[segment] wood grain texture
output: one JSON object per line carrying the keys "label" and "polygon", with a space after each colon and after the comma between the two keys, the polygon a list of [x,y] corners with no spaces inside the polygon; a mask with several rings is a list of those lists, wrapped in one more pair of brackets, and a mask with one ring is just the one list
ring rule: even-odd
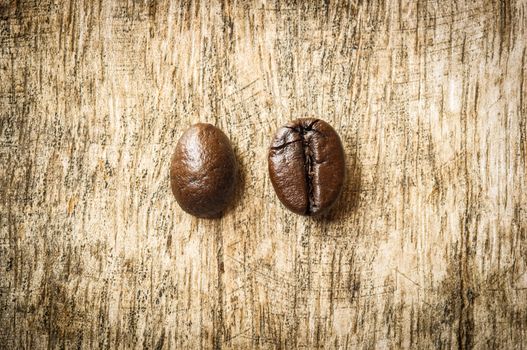
{"label": "wood grain texture", "polygon": [[[219,2],[0,0],[0,349],[121,348],[190,349],[406,348],[527,349],[527,2],[486,0],[309,2],[257,1]],[[325,219],[298,217],[285,209],[275,196],[267,172],[267,148],[274,131],[291,119],[310,115],[329,121],[341,135],[346,152],[348,177],[342,198]],[[240,166],[237,198],[222,220],[201,220],[185,214],[176,204],[169,187],[169,160],[180,134],[197,121],[215,124],[230,137]]]}

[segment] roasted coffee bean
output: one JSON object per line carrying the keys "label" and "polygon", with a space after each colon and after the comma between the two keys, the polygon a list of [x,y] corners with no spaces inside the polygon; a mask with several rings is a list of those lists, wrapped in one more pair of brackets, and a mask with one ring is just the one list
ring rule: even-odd
{"label": "roasted coffee bean", "polygon": [[310,118],[302,118],[293,121],[279,129],[276,134],[269,150],[268,163],[271,181],[278,197],[283,204],[293,212],[303,215],[316,215],[324,212],[332,206],[340,195],[343,186],[345,174],[345,156],[340,138],[334,129],[327,123],[322,120]]}
{"label": "roasted coffee bean", "polygon": [[209,124],[198,123],[192,126],[183,134],[179,140],[172,158],[170,174],[172,192],[181,208],[188,213],[198,217],[209,218],[219,217],[233,197],[236,177],[236,165],[234,153],[227,137],[221,130]]}

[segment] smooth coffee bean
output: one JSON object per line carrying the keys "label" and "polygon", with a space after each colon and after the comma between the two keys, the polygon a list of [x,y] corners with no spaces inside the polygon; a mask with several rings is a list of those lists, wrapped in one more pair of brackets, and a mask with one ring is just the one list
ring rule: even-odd
{"label": "smooth coffee bean", "polygon": [[320,119],[302,118],[293,121],[278,130],[270,147],[268,158],[268,164],[271,181],[279,199],[286,207],[297,214],[306,215],[316,215],[327,211],[335,202],[341,193],[345,176],[345,156],[340,138],[334,129],[327,123]]}
{"label": "smooth coffee bean", "polygon": [[181,208],[188,213],[198,217],[207,218],[219,217],[233,197],[236,177],[236,165],[234,152],[226,135],[219,129],[209,124],[198,123],[192,126],[183,134],[179,140],[172,158],[171,164],[170,175],[172,192]]}

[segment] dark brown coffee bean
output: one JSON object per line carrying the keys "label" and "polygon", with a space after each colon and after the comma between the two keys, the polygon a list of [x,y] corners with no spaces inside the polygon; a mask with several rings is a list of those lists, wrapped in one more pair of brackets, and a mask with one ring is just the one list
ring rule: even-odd
{"label": "dark brown coffee bean", "polygon": [[322,120],[310,118],[303,118],[292,121],[278,130],[269,150],[268,163],[271,181],[279,199],[285,206],[295,213],[303,215],[316,215],[322,213],[331,207],[340,195],[343,186],[345,174],[345,156],[340,137],[330,125]]}
{"label": "dark brown coffee bean", "polygon": [[209,124],[198,123],[192,126],[183,134],[179,140],[172,158],[170,175],[172,191],[178,203],[184,211],[198,217],[209,218],[218,217],[229,203],[233,196],[236,176],[236,165],[234,153],[227,137],[221,130]]}

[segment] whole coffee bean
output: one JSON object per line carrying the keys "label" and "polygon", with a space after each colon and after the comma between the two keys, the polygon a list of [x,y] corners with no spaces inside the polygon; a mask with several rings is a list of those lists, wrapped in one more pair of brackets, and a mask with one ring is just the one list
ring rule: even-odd
{"label": "whole coffee bean", "polygon": [[170,174],[172,192],[181,208],[188,213],[198,217],[209,218],[218,217],[229,203],[233,196],[236,177],[236,167],[235,156],[227,136],[219,129],[209,124],[198,123],[186,130],[179,140],[172,158]]}
{"label": "whole coffee bean", "polygon": [[340,195],[343,186],[345,174],[345,156],[340,138],[334,129],[327,123],[322,120],[310,118],[302,118],[290,122],[278,130],[270,147],[268,158],[269,171],[272,184],[279,199],[289,210],[302,215],[316,215],[324,212],[332,206]]}

